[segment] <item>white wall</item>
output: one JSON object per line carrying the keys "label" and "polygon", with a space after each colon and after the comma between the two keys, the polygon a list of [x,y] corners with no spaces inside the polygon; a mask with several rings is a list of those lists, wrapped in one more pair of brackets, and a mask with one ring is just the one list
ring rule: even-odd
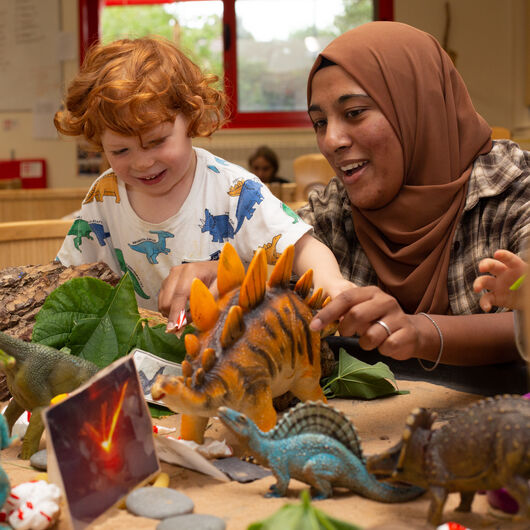
{"label": "white wall", "polygon": [[[456,66],[467,84],[471,97],[476,108],[491,125],[505,126],[513,131],[514,136],[530,137],[530,112],[524,101],[525,80],[527,55],[526,48],[526,32],[530,30],[527,26],[526,10],[530,2],[524,0],[450,0],[451,22],[448,47],[457,52]],[[395,20],[410,24],[434,35],[439,41],[443,42],[445,23],[445,0],[395,0]]]}
{"label": "white wall", "polygon": [[[526,11],[529,0],[451,0],[452,24],[449,46],[457,52],[457,66],[467,84],[476,108],[490,124],[506,126],[511,129],[516,137],[530,138],[530,111],[524,102],[525,84],[527,20]],[[13,151],[18,158],[32,157],[46,158],[48,163],[48,181],[50,187],[88,187],[92,179],[76,175],[76,145],[73,139],[37,140],[33,138],[33,116],[31,112],[0,112],[0,159],[8,159]],[[227,130],[216,133],[212,139],[196,139],[194,143],[244,166],[251,151],[260,144],[267,144],[279,151],[282,175],[292,178],[292,159],[299,154],[317,151],[313,130],[262,129],[258,130]],[[430,32],[442,41],[445,21],[444,0],[395,0],[395,20],[405,22]],[[63,31],[74,33],[77,44],[78,17],[76,0],[64,0],[60,2]],[[78,59],[63,62],[63,77],[66,85],[77,70]]]}

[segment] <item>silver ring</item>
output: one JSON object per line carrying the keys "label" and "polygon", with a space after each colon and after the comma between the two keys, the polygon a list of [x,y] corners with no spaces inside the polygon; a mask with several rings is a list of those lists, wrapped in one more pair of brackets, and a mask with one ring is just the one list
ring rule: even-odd
{"label": "silver ring", "polygon": [[377,320],[376,323],[382,326],[388,335],[389,336],[391,336],[392,332],[389,327],[385,322],[381,320]]}

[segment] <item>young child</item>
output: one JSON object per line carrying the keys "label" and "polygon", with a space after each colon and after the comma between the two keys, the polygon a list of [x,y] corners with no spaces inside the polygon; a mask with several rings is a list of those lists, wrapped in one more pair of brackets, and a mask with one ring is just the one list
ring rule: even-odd
{"label": "young child", "polygon": [[473,288],[476,293],[485,290],[480,299],[480,306],[485,312],[489,312],[493,306],[506,307],[514,310],[514,315],[516,335],[516,341],[519,351],[524,358],[528,355],[524,354],[524,331],[523,321],[520,312],[523,308],[523,296],[521,287],[528,269],[527,264],[518,256],[507,250],[497,250],[492,257],[479,261],[479,271],[484,274],[477,277],[474,282]]}
{"label": "young child", "polygon": [[259,246],[265,248],[269,262],[274,262],[288,244],[296,245],[295,271],[299,272],[318,256],[321,277],[337,286],[346,284],[329,249],[310,236],[311,228],[285,205],[275,198],[255,175],[204,150],[192,146],[192,137],[210,135],[224,123],[225,97],[212,86],[218,77],[203,74],[198,67],[170,42],[160,39],[142,38],[133,40],[126,39],[93,47],[88,53],[80,71],[68,88],[64,110],[57,112],[54,123],[60,133],[71,136],[83,136],[95,149],[104,151],[111,167],[93,183],[57,257],[65,266],[104,260],[116,273],[130,272],[140,306],[150,309],[159,309],[169,317],[168,329],[175,328],[186,302],[193,277],[198,276],[209,285],[214,281],[217,267],[215,263],[225,242],[230,241],[243,261],[248,263]]}

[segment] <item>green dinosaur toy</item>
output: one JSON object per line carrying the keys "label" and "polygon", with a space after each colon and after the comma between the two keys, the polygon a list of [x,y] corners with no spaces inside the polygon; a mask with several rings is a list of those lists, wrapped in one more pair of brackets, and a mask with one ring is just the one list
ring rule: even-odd
{"label": "green dinosaur toy", "polygon": [[0,371],[5,373],[8,389],[13,397],[4,413],[10,433],[16,420],[27,410],[32,412],[27,431],[24,437],[20,457],[27,460],[38,450],[41,436],[44,428],[40,412],[49,405],[52,398],[57,395],[71,392],[87,381],[98,371],[98,367],[93,363],[42,344],[25,342],[0,332]]}

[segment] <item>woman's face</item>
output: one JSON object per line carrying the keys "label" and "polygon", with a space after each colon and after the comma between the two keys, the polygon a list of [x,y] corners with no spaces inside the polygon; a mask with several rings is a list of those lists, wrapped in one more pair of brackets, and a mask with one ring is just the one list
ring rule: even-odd
{"label": "woman's face", "polygon": [[400,142],[391,126],[377,105],[361,86],[341,66],[333,65],[318,70],[312,81],[312,91],[309,112],[315,130],[319,148],[334,169],[344,185],[352,204],[358,208],[367,209],[378,209],[388,204],[398,193],[404,183],[404,169],[403,152]]}
{"label": "woman's face", "polygon": [[274,168],[270,162],[266,158],[259,156],[252,161],[250,169],[254,174],[258,176],[261,181],[266,183],[270,181],[274,175]]}

